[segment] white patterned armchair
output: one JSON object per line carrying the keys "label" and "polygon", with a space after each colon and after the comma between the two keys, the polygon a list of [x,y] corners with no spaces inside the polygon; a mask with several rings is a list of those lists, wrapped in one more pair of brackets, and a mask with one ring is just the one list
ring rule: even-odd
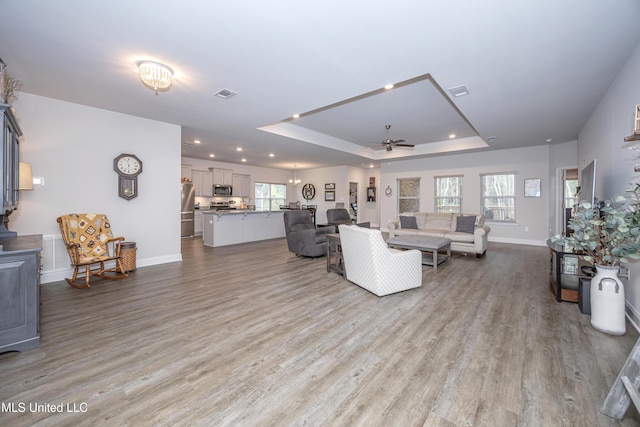
{"label": "white patterned armchair", "polygon": [[352,225],[339,225],[339,231],[346,276],[348,280],[378,296],[382,296],[422,286],[422,259],[421,252],[417,250],[398,250],[388,248],[379,230],[373,230]]}

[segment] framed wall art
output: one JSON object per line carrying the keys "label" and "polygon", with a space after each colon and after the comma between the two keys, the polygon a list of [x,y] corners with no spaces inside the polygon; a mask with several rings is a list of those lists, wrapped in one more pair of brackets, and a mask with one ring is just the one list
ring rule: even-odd
{"label": "framed wall art", "polygon": [[376,188],[374,187],[368,187],[367,190],[367,201],[370,202],[375,202],[376,200]]}
{"label": "framed wall art", "polygon": [[325,191],[325,201],[335,201],[335,191]]}
{"label": "framed wall art", "polygon": [[335,183],[325,183],[325,190],[335,190]]}
{"label": "framed wall art", "polygon": [[524,179],[524,197],[541,197],[541,178],[536,178],[532,179]]}

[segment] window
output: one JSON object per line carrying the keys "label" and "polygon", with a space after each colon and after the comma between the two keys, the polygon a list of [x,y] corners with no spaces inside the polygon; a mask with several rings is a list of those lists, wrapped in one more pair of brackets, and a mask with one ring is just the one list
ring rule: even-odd
{"label": "window", "polygon": [[420,178],[411,178],[407,179],[398,179],[398,213],[409,212],[418,212],[419,208]]}
{"label": "window", "polygon": [[444,213],[461,213],[462,195],[462,181],[463,177],[460,175],[458,176],[449,176],[435,177],[435,212]]}
{"label": "window", "polygon": [[286,200],[286,184],[281,184],[261,183],[255,182],[255,202],[257,211],[272,211],[279,210],[281,205],[284,205]]}
{"label": "window", "polygon": [[515,193],[515,173],[498,173],[492,174],[481,175],[481,190],[482,198],[481,202],[483,211],[487,220],[509,222],[515,222],[515,204],[516,200]]}

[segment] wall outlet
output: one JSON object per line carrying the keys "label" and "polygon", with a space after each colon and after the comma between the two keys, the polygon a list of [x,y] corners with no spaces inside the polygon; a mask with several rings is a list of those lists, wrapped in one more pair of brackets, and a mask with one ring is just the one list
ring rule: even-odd
{"label": "wall outlet", "polygon": [[624,265],[620,265],[620,270],[618,276],[627,279],[630,283],[631,279],[630,274],[630,269],[628,266]]}

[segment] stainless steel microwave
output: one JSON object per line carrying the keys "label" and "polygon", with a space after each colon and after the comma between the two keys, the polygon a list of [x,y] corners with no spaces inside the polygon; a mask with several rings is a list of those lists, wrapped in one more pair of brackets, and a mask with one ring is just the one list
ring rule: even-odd
{"label": "stainless steel microwave", "polygon": [[221,185],[217,184],[213,186],[213,195],[216,196],[231,196],[232,194],[232,186],[228,185]]}

